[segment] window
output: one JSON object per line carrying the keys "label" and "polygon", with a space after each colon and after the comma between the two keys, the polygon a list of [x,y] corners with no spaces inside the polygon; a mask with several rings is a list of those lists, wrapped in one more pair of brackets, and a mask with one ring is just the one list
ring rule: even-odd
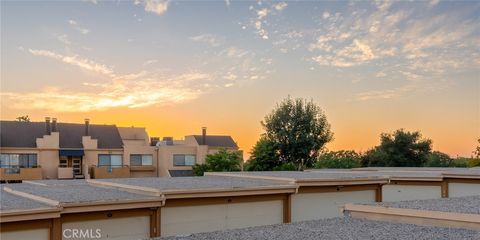
{"label": "window", "polygon": [[1,154],[0,159],[0,167],[5,168],[33,168],[37,167],[37,155],[35,154]]}
{"label": "window", "polygon": [[195,165],[196,160],[196,156],[194,155],[174,154],[176,155],[173,155],[173,162],[174,166],[191,166]]}
{"label": "window", "polygon": [[133,166],[152,166],[153,164],[152,155],[133,154],[131,154],[130,157],[130,165]]}
{"label": "window", "polygon": [[103,154],[99,154],[98,157],[98,167],[107,167],[109,172],[111,172],[113,168],[123,167],[122,166],[122,155],[117,155]]}
{"label": "window", "polygon": [[37,166],[37,155],[35,154],[1,154],[0,157],[0,167],[4,168],[8,168],[6,171],[7,175],[9,173],[18,173],[20,172],[20,168],[36,168]]}

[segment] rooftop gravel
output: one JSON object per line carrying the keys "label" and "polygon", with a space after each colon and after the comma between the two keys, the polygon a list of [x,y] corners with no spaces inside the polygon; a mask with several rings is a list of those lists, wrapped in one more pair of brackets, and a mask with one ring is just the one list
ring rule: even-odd
{"label": "rooftop gravel", "polygon": [[84,180],[68,180],[66,181],[50,180],[44,181],[36,181],[33,183],[40,183],[48,185],[46,186],[36,184],[24,183],[8,185],[11,189],[22,192],[39,196],[64,203],[100,202],[109,201],[135,200],[152,198],[152,197],[140,194],[137,194],[111,188],[96,187],[89,184]]}
{"label": "rooftop gravel", "polygon": [[45,204],[22,197],[14,195],[3,190],[3,186],[1,190],[0,201],[0,210],[2,211],[19,210],[26,210],[40,208],[54,208]]}
{"label": "rooftop gravel", "polygon": [[374,172],[369,172],[365,173],[363,172],[341,171],[337,170],[333,171],[324,170],[320,171],[275,171],[241,172],[228,172],[227,174],[239,176],[252,176],[269,177],[288,178],[296,180],[322,179],[329,180],[345,179],[349,180],[350,179],[354,180],[359,178],[363,179],[367,177],[369,178],[376,179],[384,178],[384,175]]}
{"label": "rooftop gravel", "polygon": [[403,239],[407,240],[414,239],[418,240],[423,239],[449,239],[453,240],[468,239],[480,239],[480,232],[476,231],[460,229],[421,226],[409,224],[392,223],[386,222],[347,218],[334,218],[332,219],[317,220],[287,224],[283,224],[250,228],[194,234],[186,236],[169,237],[160,239],[169,240],[204,240],[253,239],[279,240],[296,239],[306,240],[329,239],[343,239],[347,240],[360,239]]}
{"label": "rooftop gravel", "polygon": [[163,190],[201,189],[216,189],[221,188],[234,189],[245,188],[260,187],[284,185],[286,183],[272,180],[237,178],[238,177],[209,176],[204,176],[202,177],[179,177],[173,178],[169,177],[157,178],[129,178],[107,179],[101,179],[101,181],[123,184],[137,186],[148,187]]}
{"label": "rooftop gravel", "polygon": [[380,203],[368,204],[366,205],[371,205],[387,207],[398,208],[402,208],[424,210],[436,211],[449,212],[461,213],[476,214],[480,214],[480,196],[469,196],[467,197],[445,198],[438,199],[422,200],[414,200],[394,202],[384,202]]}

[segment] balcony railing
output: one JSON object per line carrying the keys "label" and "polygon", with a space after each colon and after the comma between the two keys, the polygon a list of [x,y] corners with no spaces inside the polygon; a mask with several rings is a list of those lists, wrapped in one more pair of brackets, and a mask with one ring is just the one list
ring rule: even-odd
{"label": "balcony railing", "polygon": [[101,178],[126,178],[130,177],[130,167],[127,165],[114,165],[100,166],[92,165],[90,168],[90,174],[92,178],[100,179]]}
{"label": "balcony railing", "polygon": [[43,178],[42,168],[41,167],[38,167],[34,168],[0,168],[0,180],[3,181],[11,181],[30,180],[39,180]]}

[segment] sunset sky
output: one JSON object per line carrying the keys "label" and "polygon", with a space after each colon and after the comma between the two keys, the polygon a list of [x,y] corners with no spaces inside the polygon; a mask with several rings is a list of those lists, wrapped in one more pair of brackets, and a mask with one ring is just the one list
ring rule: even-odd
{"label": "sunset sky", "polygon": [[313,99],[325,112],[334,132],[334,140],[326,146],[331,150],[349,149],[364,151],[378,144],[380,133],[403,128],[411,131],[420,130],[424,136],[433,140],[433,147],[452,156],[471,156],[480,134],[480,1],[435,1],[393,2],[337,1],[160,1],[98,1],[1,1],[1,119],[12,120],[21,115],[29,115],[32,121],[43,121],[44,117],[57,117],[60,122],[80,122],[89,117],[93,123],[146,127],[151,136],[182,138],[186,135],[201,133],[201,127],[208,126],[208,134],[231,134],[245,152],[249,151],[262,132],[260,121],[283,99],[289,96]]}

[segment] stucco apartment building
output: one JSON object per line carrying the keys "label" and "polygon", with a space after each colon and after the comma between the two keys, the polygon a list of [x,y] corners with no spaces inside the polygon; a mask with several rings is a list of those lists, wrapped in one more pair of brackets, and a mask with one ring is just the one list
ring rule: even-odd
{"label": "stucco apartment building", "polygon": [[238,146],[230,136],[219,136],[207,135],[206,128],[202,128],[202,134],[186,136],[184,140],[174,140],[170,137],[158,138],[149,138],[145,128],[133,127],[118,127],[114,125],[103,125],[91,124],[87,118],[84,124],[68,123],[60,123],[54,118],[46,118],[44,122],[34,122],[0,121],[0,177],[2,181],[17,180],[50,179],[141,177],[172,176],[186,176],[192,174],[192,165],[204,163],[206,155],[225,149],[238,152]]}

